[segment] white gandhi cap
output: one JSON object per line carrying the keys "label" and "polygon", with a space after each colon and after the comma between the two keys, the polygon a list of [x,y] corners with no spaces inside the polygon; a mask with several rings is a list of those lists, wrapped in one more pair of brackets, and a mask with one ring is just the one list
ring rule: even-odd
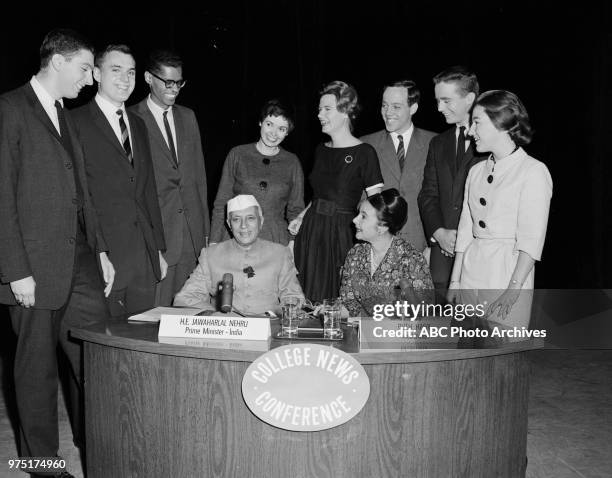
{"label": "white gandhi cap", "polygon": [[229,216],[231,212],[236,211],[242,210],[254,206],[256,206],[258,209],[260,217],[263,218],[263,215],[261,207],[256,199],[253,195],[238,195],[228,201],[227,206],[227,218],[229,221]]}

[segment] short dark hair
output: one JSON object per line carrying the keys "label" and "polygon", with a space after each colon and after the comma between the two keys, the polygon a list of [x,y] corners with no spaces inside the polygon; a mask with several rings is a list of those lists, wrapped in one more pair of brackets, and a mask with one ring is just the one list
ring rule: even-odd
{"label": "short dark hair", "polygon": [[295,125],[293,117],[291,110],[278,99],[271,99],[264,104],[260,112],[259,121],[263,122],[267,116],[280,117],[284,117],[288,124],[288,133],[294,129]]}
{"label": "short dark hair", "polygon": [[110,53],[115,51],[129,55],[135,58],[131,50],[128,45],[122,44],[109,44],[105,49],[96,53],[94,60],[94,65],[99,68],[100,68],[103,62],[106,55]]}
{"label": "short dark hair", "polygon": [[407,202],[395,188],[390,188],[367,198],[368,202],[374,207],[377,212],[377,217],[381,225],[388,227],[389,232],[394,235],[401,230],[407,220]]}
{"label": "short dark hair", "polygon": [[533,136],[533,131],[526,109],[518,97],[514,93],[503,90],[490,90],[480,95],[476,100],[474,106],[481,106],[496,128],[501,131],[506,131],[514,142],[520,146],[524,146],[530,143]]}
{"label": "short dark hair", "polygon": [[455,83],[458,87],[463,97],[472,92],[477,97],[479,93],[479,86],[476,74],[463,65],[455,65],[437,74],[433,79],[434,85],[436,85],[442,82],[449,83]]}
{"label": "short dark hair", "polygon": [[160,74],[163,66],[177,68],[182,68],[183,64],[183,61],[179,54],[173,50],[167,49],[157,49],[150,52],[147,63],[146,70],[152,73]]}
{"label": "short dark hair", "polygon": [[337,103],[336,107],[339,112],[344,113],[348,115],[351,130],[361,108],[360,105],[356,89],[351,85],[342,81],[333,81],[323,87],[319,94],[320,97],[329,94],[334,95]]}
{"label": "short dark hair", "polygon": [[94,48],[92,44],[79,33],[70,29],[54,29],[45,36],[39,50],[40,60],[40,68],[42,69],[47,67],[54,54],[59,54],[69,59],[83,49],[94,53]]}
{"label": "short dark hair", "polygon": [[401,87],[406,88],[407,92],[407,96],[408,106],[419,103],[421,94],[419,89],[414,81],[405,79],[403,80],[398,80],[391,83],[385,85],[383,89],[383,95],[386,88],[397,87]]}

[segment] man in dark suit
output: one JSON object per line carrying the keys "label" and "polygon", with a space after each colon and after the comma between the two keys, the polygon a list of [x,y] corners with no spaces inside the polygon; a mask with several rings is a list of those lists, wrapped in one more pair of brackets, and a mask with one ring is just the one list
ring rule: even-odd
{"label": "man in dark suit", "polygon": [[420,251],[424,251],[427,246],[417,202],[417,197],[421,187],[429,142],[435,133],[415,127],[412,121],[412,116],[417,112],[420,96],[420,92],[415,83],[409,80],[401,80],[385,86],[383,93],[381,111],[382,117],[385,124],[385,129],[360,138],[364,142],[372,145],[376,150],[379,159],[381,171],[384,179],[385,188],[396,188],[408,203],[408,217],[406,223],[398,235],[409,242]]}
{"label": "man in dark suit", "polygon": [[[70,115],[63,109],[63,98],[76,98],[84,85],[92,84],[93,47],[78,34],[69,30],[54,30],[45,37],[40,49],[40,70],[26,85],[0,96],[0,303],[7,304],[17,339],[14,374],[16,399],[19,414],[20,454],[25,457],[54,457],[58,451],[57,395],[58,383],[56,348],[59,341],[69,360],[72,371],[71,378],[77,386],[81,373],[79,344],[70,340],[67,329],[73,326],[84,326],[103,321],[108,313],[104,299],[104,290],[94,251],[98,253],[108,292],[112,286],[114,271],[105,252],[107,248],[90,201],[81,148],[76,140]],[[82,446],[84,437],[77,418],[74,434],[75,443]]]}
{"label": "man in dark suit", "polygon": [[452,127],[431,140],[429,147],[422,186],[418,200],[427,238],[431,246],[430,267],[438,301],[443,302],[449,283],[452,268],[457,230],[462,207],[464,188],[468,172],[472,165],[481,160],[482,156],[477,156],[467,134],[469,128],[471,108],[479,92],[478,82],[475,74],[460,65],[441,72],[433,78],[438,110]]}
{"label": "man in dark suit", "polygon": [[108,245],[110,258],[117,270],[113,288],[108,299],[110,311],[113,316],[120,316],[151,308],[154,304],[156,282],[164,277],[167,265],[161,253],[166,250],[146,127],[141,119],[132,113],[126,112],[124,104],[134,89],[136,73],[134,56],[126,45],[111,45],[96,55],[93,75],[98,84],[98,93],[92,101],[73,112],[79,137],[84,151],[85,165],[93,201],[98,213],[100,224]]}
{"label": "man in dark suit", "polygon": [[150,95],[128,110],[139,116],[145,122],[149,137],[159,203],[167,247],[164,257],[168,265],[166,278],[157,284],[156,305],[170,306],[174,296],[182,287],[196,265],[201,250],[205,245],[205,238],[209,233],[209,214],[205,165],[199,127],[194,113],[191,109],[175,104],[176,98],[184,84],[181,59],[176,53],[166,50],[156,50],[151,53],[144,77],[150,88]]}

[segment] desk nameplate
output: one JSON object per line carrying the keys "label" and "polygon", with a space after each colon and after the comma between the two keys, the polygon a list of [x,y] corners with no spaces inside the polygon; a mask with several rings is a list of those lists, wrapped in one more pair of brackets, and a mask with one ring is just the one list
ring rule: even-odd
{"label": "desk nameplate", "polygon": [[259,318],[228,315],[201,316],[183,315],[165,315],[161,316],[158,337],[178,337],[194,339],[255,340],[268,340],[271,335],[270,322],[269,318]]}

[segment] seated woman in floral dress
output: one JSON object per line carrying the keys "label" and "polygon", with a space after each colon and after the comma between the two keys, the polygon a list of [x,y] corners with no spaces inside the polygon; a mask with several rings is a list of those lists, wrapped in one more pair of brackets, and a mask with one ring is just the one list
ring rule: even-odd
{"label": "seated woman in floral dress", "polygon": [[428,265],[422,253],[409,243],[395,235],[405,223],[407,218],[407,203],[396,189],[388,189],[378,194],[372,195],[361,203],[358,215],[353,219],[356,229],[356,238],[362,242],[355,245],[348,253],[343,267],[340,294],[341,301],[351,316],[371,316],[374,304],[393,303],[397,300],[406,300],[413,303],[433,302],[433,285]]}

